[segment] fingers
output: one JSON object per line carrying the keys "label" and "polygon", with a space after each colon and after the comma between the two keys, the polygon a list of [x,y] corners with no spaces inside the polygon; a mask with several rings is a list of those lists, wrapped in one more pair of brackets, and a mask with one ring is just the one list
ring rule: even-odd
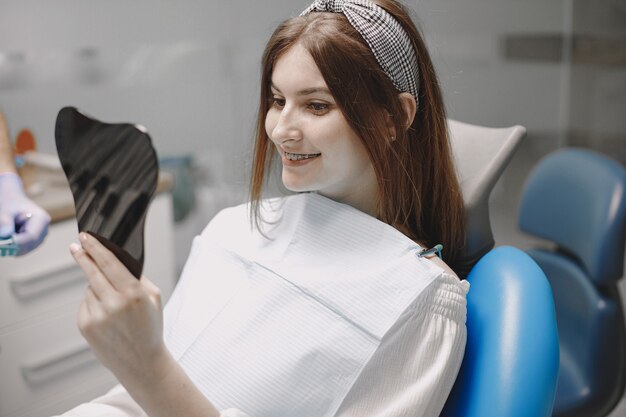
{"label": "fingers", "polygon": [[[91,289],[87,291],[81,310],[83,319],[79,324],[89,329],[100,321],[110,318],[119,317],[141,316],[141,320],[145,322],[147,311],[162,311],[161,294],[159,288],[146,277],[137,280],[115,256],[94,237],[81,233],[79,238],[83,246],[76,244],[70,245],[70,250],[73,256],[87,277]],[[83,317],[92,317],[91,322]]]}
{"label": "fingers", "polygon": [[85,296],[79,308],[77,320],[78,327],[82,335],[88,340],[93,332],[97,331],[96,327],[106,316],[106,312],[97,296],[92,289],[90,285],[88,285],[85,290]]}
{"label": "fingers", "polygon": [[118,291],[122,291],[127,289],[136,287],[139,284],[137,280],[119,260],[114,254],[105,247],[94,237],[86,233],[79,233],[79,239],[83,248],[108,280],[113,287]]}
{"label": "fingers", "polygon": [[47,234],[50,221],[50,216],[44,210],[34,210],[30,217],[18,224],[16,222],[16,233],[12,235],[18,247],[17,257],[23,255],[33,250],[43,241]]}
{"label": "fingers", "polygon": [[12,217],[4,213],[0,212],[0,237],[8,237],[14,234],[14,223]]}
{"label": "fingers", "polygon": [[100,317],[102,312],[102,308],[101,303],[99,299],[89,284],[85,289],[85,294],[84,303],[86,310],[88,314],[92,319],[96,319]]}
{"label": "fingers", "polygon": [[107,307],[121,301],[117,296],[136,298],[146,295],[161,309],[161,296],[160,289],[145,276],[138,280],[134,277],[115,255],[106,248],[94,237],[85,233],[80,233],[79,237],[82,247],[77,244],[70,245],[70,252],[85,274],[95,294]]}
{"label": "fingers", "polygon": [[93,334],[98,331],[96,327],[99,322],[104,319],[105,315],[100,304],[100,301],[93,291],[90,285],[87,285],[84,293],[84,298],[79,307],[77,318],[77,325],[80,332],[91,346],[91,343]]}
{"label": "fingers", "polygon": [[91,291],[96,298],[100,300],[108,299],[114,296],[115,290],[107,278],[103,274],[93,260],[78,244],[72,243],[70,246],[70,251],[75,260],[84,273],[88,280]]}

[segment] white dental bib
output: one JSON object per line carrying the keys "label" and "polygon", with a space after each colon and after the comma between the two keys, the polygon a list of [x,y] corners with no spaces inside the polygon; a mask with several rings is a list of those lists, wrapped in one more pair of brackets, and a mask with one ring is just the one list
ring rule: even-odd
{"label": "white dental bib", "polygon": [[165,337],[169,349],[200,389],[219,409],[236,408],[254,417],[317,417],[334,415],[357,378],[378,347],[384,335],[442,270],[432,262],[416,256],[419,246],[395,229],[364,213],[316,194],[300,194],[283,199],[271,200],[273,208],[265,215],[278,223],[266,226],[266,237],[250,226],[248,207],[244,205],[222,211],[194,241],[191,253],[178,285],[165,311]]}

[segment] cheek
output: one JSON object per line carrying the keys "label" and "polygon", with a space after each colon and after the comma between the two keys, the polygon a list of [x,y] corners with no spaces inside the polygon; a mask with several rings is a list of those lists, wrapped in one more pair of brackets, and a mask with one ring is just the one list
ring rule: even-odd
{"label": "cheek", "polygon": [[372,164],[367,151],[365,147],[358,138],[353,138],[350,148],[350,150],[346,152],[349,156],[349,162],[351,169],[363,172],[368,171]]}
{"label": "cheek", "polygon": [[265,120],[265,131],[269,138],[271,139],[272,135],[272,133],[276,125],[276,115],[270,110],[266,113]]}

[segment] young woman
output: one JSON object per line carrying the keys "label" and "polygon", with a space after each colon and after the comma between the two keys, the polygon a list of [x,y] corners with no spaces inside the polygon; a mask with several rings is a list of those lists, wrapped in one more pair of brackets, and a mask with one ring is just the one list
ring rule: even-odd
{"label": "young woman", "polygon": [[[444,108],[434,70],[423,42],[403,7],[393,0],[317,1],[300,16],[283,22],[274,32],[263,55],[261,97],[251,185],[251,204],[222,211],[196,239],[177,288],[165,310],[163,326],[158,289],[145,277],[138,281],[91,236],[80,234],[81,245],[71,245],[71,252],[85,272],[89,283],[79,314],[79,327],[100,360],[116,375],[121,385],[102,397],[68,412],[68,416],[132,415],[169,416],[439,416],[461,364],[466,339],[465,302],[468,285],[453,274],[457,254],[464,241],[462,200],[450,156]],[[262,199],[263,189],[273,165],[281,169],[283,186],[295,193],[285,198]],[[442,243],[448,265],[422,251]]]}

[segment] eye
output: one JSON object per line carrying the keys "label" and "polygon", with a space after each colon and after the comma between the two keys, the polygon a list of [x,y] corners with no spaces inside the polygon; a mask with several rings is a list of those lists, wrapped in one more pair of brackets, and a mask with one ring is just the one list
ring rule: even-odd
{"label": "eye", "polygon": [[310,102],[307,107],[316,115],[322,115],[328,112],[330,107],[329,104],[325,103],[315,102]]}
{"label": "eye", "polygon": [[274,96],[269,99],[271,107],[276,107],[274,108],[282,109],[285,105],[285,99],[280,97]]}

